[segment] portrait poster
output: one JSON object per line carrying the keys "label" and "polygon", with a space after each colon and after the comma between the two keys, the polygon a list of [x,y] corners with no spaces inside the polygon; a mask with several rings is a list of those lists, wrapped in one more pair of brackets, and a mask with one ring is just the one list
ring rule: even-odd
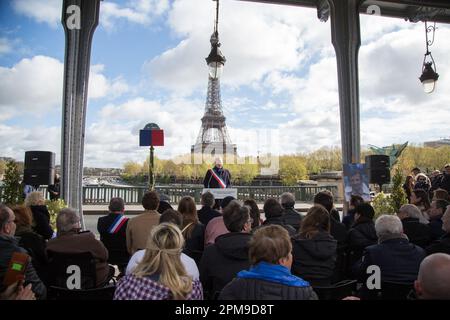
{"label": "portrait poster", "polygon": [[368,178],[366,169],[366,165],[361,163],[353,163],[349,164],[344,164],[343,168],[343,172],[345,201],[349,202],[352,195],[357,195],[362,197],[366,201],[370,201],[371,199]]}

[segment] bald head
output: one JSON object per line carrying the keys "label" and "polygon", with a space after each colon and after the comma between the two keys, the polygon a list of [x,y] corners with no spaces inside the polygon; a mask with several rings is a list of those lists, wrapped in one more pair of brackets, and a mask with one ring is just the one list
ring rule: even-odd
{"label": "bald head", "polygon": [[416,291],[421,299],[438,299],[445,300],[450,299],[450,255],[442,253],[435,253],[425,258],[421,263],[418,278],[415,284]]}

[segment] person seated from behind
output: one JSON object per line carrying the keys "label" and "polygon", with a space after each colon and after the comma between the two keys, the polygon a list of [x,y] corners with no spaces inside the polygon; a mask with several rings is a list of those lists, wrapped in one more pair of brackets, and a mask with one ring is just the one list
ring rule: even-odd
{"label": "person seated from behind", "polygon": [[238,201],[234,200],[224,209],[223,218],[225,225],[230,232],[217,237],[215,243],[207,247],[204,252],[200,262],[200,272],[202,285],[204,290],[204,294],[207,299],[215,299],[224,286],[232,280],[240,270],[250,268],[250,263],[248,257],[248,247],[251,236],[250,232],[251,230],[252,220],[250,216],[248,207],[241,205]]}
{"label": "person seated from behind", "polygon": [[450,255],[442,253],[435,253],[425,258],[420,265],[419,274],[417,279],[414,284],[416,294],[419,299],[428,300],[450,300]]}
{"label": "person seated from behind", "polygon": [[406,235],[411,243],[415,244],[423,248],[427,247],[431,241],[431,230],[428,224],[421,223],[420,220],[423,217],[420,210],[416,206],[412,204],[406,204],[401,206],[397,215],[400,219],[402,223],[403,227],[403,231]]}
{"label": "person seated from behind", "polygon": [[290,225],[286,224],[283,219],[283,209],[278,201],[274,198],[268,198],[264,203],[263,209],[265,214],[266,219],[263,223],[262,226],[271,225],[279,225],[286,229],[291,237],[296,234],[295,228]]}
{"label": "person seated from behind", "polygon": [[185,246],[183,252],[195,260],[198,266],[204,249],[204,244],[205,226],[200,222],[199,222],[195,203],[193,197],[187,196],[181,199],[178,206],[178,211],[182,214],[183,218],[183,222],[181,230],[185,240]]}
{"label": "person seated from behind", "polygon": [[375,212],[372,206],[368,203],[362,203],[355,208],[355,222],[352,227],[349,231],[348,238],[349,266],[351,268],[354,264],[360,260],[363,254],[364,249],[369,246],[376,244],[378,239],[374,224],[373,219]]}
{"label": "person seated from behind", "polygon": [[428,194],[425,190],[421,189],[414,189],[412,193],[411,194],[411,204],[413,204],[417,206],[421,212],[422,214],[422,218],[421,216],[420,221],[424,223],[428,223],[429,217],[428,212],[431,206]]}
{"label": "person seated from behind", "polygon": [[292,265],[292,246],[290,237],[286,229],[279,225],[267,225],[259,228],[255,231],[249,245],[249,255],[251,266],[249,270],[242,270],[233,281],[226,285],[219,296],[219,300],[318,300],[317,296],[308,282],[296,276],[292,275],[290,270]]}
{"label": "person seated from behind", "polygon": [[221,213],[216,210],[212,209],[215,203],[215,199],[213,194],[210,192],[206,192],[202,194],[201,199],[201,203],[202,207],[198,212],[199,221],[206,227],[210,220],[216,217],[220,217]]}
{"label": "person seated from behind", "polygon": [[[171,223],[175,225],[181,229],[182,225],[182,221],[183,217],[177,210],[169,209],[161,214],[160,220],[160,224],[165,223]],[[195,280],[199,280],[199,271],[197,266],[194,260],[190,257],[184,253],[181,253],[180,258],[182,263],[186,270],[187,274]],[[142,250],[138,250],[131,258],[127,266],[126,271],[127,275],[132,273],[134,269],[142,260],[145,254],[146,250],[144,249]]]}
{"label": "person seated from behind", "polygon": [[297,232],[300,228],[302,217],[300,213],[294,209],[295,203],[295,198],[293,194],[288,192],[284,192],[280,197],[280,203],[283,209],[283,213],[282,218],[285,224],[290,225],[294,228]]}
{"label": "person seated from behind", "polygon": [[114,274],[114,268],[108,265],[108,251],[101,241],[97,240],[92,232],[88,231],[81,231],[80,219],[78,212],[71,208],[64,208],[58,213],[56,221],[57,229],[57,237],[48,241],[46,250],[49,258],[51,254],[49,251],[57,253],[77,253],[90,252],[95,260],[96,262],[96,287],[100,287],[106,284],[111,279]]}
{"label": "person seated from behind", "polygon": [[436,200],[431,203],[431,206],[429,212],[428,210],[429,220],[430,221],[429,225],[431,229],[431,234],[432,240],[437,240],[441,238],[444,234],[445,233],[442,228],[443,223],[442,218],[443,215],[446,210],[447,206],[450,205],[449,201],[441,200]]}
{"label": "person seated from behind", "polygon": [[107,249],[109,254],[108,262],[113,265],[117,265],[120,271],[123,273],[124,269],[127,264],[130,257],[127,250],[126,239],[126,231],[129,219],[124,215],[125,207],[123,199],[119,197],[115,197],[110,200],[108,208],[109,210],[109,214],[98,219],[97,225],[97,229],[100,235],[100,239]]}
{"label": "person seated from behind", "polygon": [[28,194],[25,200],[24,204],[31,209],[33,218],[32,226],[34,231],[42,236],[46,241],[54,236],[54,232],[50,224],[50,215],[47,206],[46,206],[44,197],[42,193],[43,192],[35,191]]}
{"label": "person seated from behind", "polygon": [[427,254],[439,253],[443,253],[450,254],[450,206],[447,206],[447,208],[443,216],[442,217],[442,221],[443,223],[442,228],[445,233],[442,237],[434,242],[428,247],[426,249]]}
{"label": "person seated from behind", "polygon": [[446,190],[439,188],[440,189],[436,189],[433,193],[433,200],[444,200],[448,201],[450,200],[448,192]]}
{"label": "person seated from behind", "polygon": [[173,209],[173,208],[170,204],[170,197],[165,194],[160,194],[160,200],[157,211],[161,214],[168,209]]}
{"label": "person seated from behind", "polygon": [[205,237],[204,239],[205,243],[205,247],[214,243],[217,237],[221,235],[225,234],[229,232],[225,225],[222,214],[224,209],[226,208],[231,201],[235,200],[235,197],[228,196],[220,201],[221,211],[221,216],[213,218],[209,222],[206,226],[205,231]]}
{"label": "person seated from behind", "polygon": [[16,230],[14,235],[19,242],[19,246],[26,250],[32,259],[32,263],[40,279],[45,283],[47,279],[47,264],[48,262],[46,254],[46,242],[42,236],[33,231],[31,226],[32,222],[32,214],[29,208],[22,205],[17,205],[12,208],[15,215]]}
{"label": "person seated from behind", "polygon": [[337,242],[330,234],[330,217],[328,212],[322,205],[314,205],[308,210],[307,214],[303,219],[299,233],[292,238],[293,249],[292,252],[293,256],[292,273],[307,281],[313,286],[327,286],[331,285],[333,275],[337,256]]}
{"label": "person seated from behind", "polygon": [[[19,246],[18,241],[14,236],[16,231],[15,216],[14,212],[4,204],[0,203],[0,292],[4,292],[9,288],[4,288],[4,278],[10,263],[10,261],[14,252],[27,253],[25,249]],[[35,269],[31,260],[27,265],[24,276],[24,286],[27,287],[30,283],[32,286],[32,290],[38,300],[45,299],[47,292],[46,286],[44,284],[37,274]]]}
{"label": "person seated from behind", "polygon": [[355,274],[359,274],[359,280],[365,284],[368,276],[367,269],[370,265],[375,265],[379,267],[381,272],[381,282],[385,281],[406,284],[413,284],[418,274],[420,263],[425,257],[425,251],[421,248],[409,242],[408,238],[403,232],[402,224],[399,218],[394,215],[381,215],[375,222],[375,227],[378,238],[378,244],[366,247],[362,258],[356,267]]}
{"label": "person seated from behind", "polygon": [[358,205],[364,203],[364,201],[362,197],[357,195],[352,195],[349,202],[349,209],[346,215],[343,217],[342,222],[346,227],[348,231],[352,226],[353,225],[355,218],[354,220],[355,209]]}
{"label": "person seated from behind", "polygon": [[118,281],[114,295],[114,300],[202,300],[203,296],[201,282],[189,276],[180,258],[184,244],[184,238],[179,228],[175,225],[171,223],[162,223],[152,228],[142,260],[136,266],[131,273],[126,275]]}
{"label": "person seated from behind", "polygon": [[144,249],[146,246],[147,240],[151,230],[153,227],[159,224],[160,215],[157,211],[160,201],[158,193],[154,191],[150,191],[145,193],[142,199],[142,206],[144,207],[145,211],[137,216],[130,219],[127,226],[126,233],[127,250],[130,255],[134,254],[137,250]]}
{"label": "person seated from behind", "polygon": [[252,223],[252,229],[254,229],[261,225],[263,221],[262,221],[261,217],[260,210],[255,200],[251,199],[248,199],[244,201],[244,205],[248,207],[250,211],[250,216],[253,222]]}

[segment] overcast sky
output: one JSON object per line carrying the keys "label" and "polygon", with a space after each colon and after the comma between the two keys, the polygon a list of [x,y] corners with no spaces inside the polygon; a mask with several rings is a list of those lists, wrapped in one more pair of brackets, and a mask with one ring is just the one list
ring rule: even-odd
{"label": "overcast sky", "polygon": [[[188,153],[199,132],[205,105],[208,76],[205,58],[210,50],[209,38],[213,30],[215,2],[208,0],[106,0],[101,3],[100,22],[93,39],[86,131],[85,166],[106,167],[120,167],[128,160],[143,162],[149,151],[138,146],[138,132],[149,122],[156,122],[165,132],[165,146],[156,150],[156,155],[163,158]],[[220,4],[219,33],[222,51],[227,60],[221,80],[222,105],[232,141],[238,145],[238,153],[242,155],[277,150],[282,154],[312,151],[325,146],[340,146],[340,137],[336,61],[330,35],[330,22],[319,22],[315,9],[222,0]],[[424,23],[410,23],[403,20],[361,15],[361,44],[359,64],[361,116],[361,144],[383,146],[407,141],[418,143],[450,136],[449,122],[450,116],[450,26],[439,24],[434,44],[431,48],[440,76],[436,91],[430,95],[424,94],[419,79],[425,46]],[[26,150],[46,150],[56,152],[58,164],[60,159],[64,46],[64,35],[61,23],[61,0],[0,0],[0,155],[23,160]]]}

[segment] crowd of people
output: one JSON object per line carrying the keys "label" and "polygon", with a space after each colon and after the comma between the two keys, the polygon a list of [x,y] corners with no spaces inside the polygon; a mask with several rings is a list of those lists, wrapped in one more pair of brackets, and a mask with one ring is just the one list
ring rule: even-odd
{"label": "crowd of people", "polygon": [[61,209],[56,220],[56,233],[50,226],[49,214],[40,192],[32,192],[28,194],[24,205],[10,208],[0,204],[0,283],[2,283],[14,252],[26,253],[30,258],[23,279],[9,286],[0,288],[0,299],[46,299],[48,287],[54,284],[55,276],[51,271],[52,256],[59,253],[70,254],[89,252],[95,262],[95,287],[100,288],[115,282],[114,300],[229,300],[262,299],[285,300],[315,300],[319,298],[314,289],[333,286],[343,280],[356,280],[359,285],[353,299],[370,299],[370,289],[366,283],[369,276],[368,269],[375,264],[381,271],[381,283],[393,283],[409,285],[413,288],[410,298],[427,299],[450,299],[450,209],[448,193],[436,183],[432,199],[428,197],[432,189],[423,190],[422,174],[417,173],[414,177],[417,181],[410,194],[409,203],[402,206],[397,214],[376,216],[370,203],[357,196],[352,196],[348,212],[342,219],[334,204],[333,194],[326,190],[316,193],[313,204],[304,215],[295,210],[295,196],[290,193],[281,194],[279,199],[269,198],[264,203],[262,213],[253,199],[241,202],[229,196],[218,202],[210,192],[204,193],[201,198],[202,208],[197,211],[194,199],[188,196],[181,198],[176,209],[155,191],[146,192],[142,199],[143,213],[131,218],[125,214],[126,210],[123,198],[112,198],[109,204],[109,214],[98,219],[97,227],[100,240],[91,231],[82,231],[78,212],[69,208]]}

